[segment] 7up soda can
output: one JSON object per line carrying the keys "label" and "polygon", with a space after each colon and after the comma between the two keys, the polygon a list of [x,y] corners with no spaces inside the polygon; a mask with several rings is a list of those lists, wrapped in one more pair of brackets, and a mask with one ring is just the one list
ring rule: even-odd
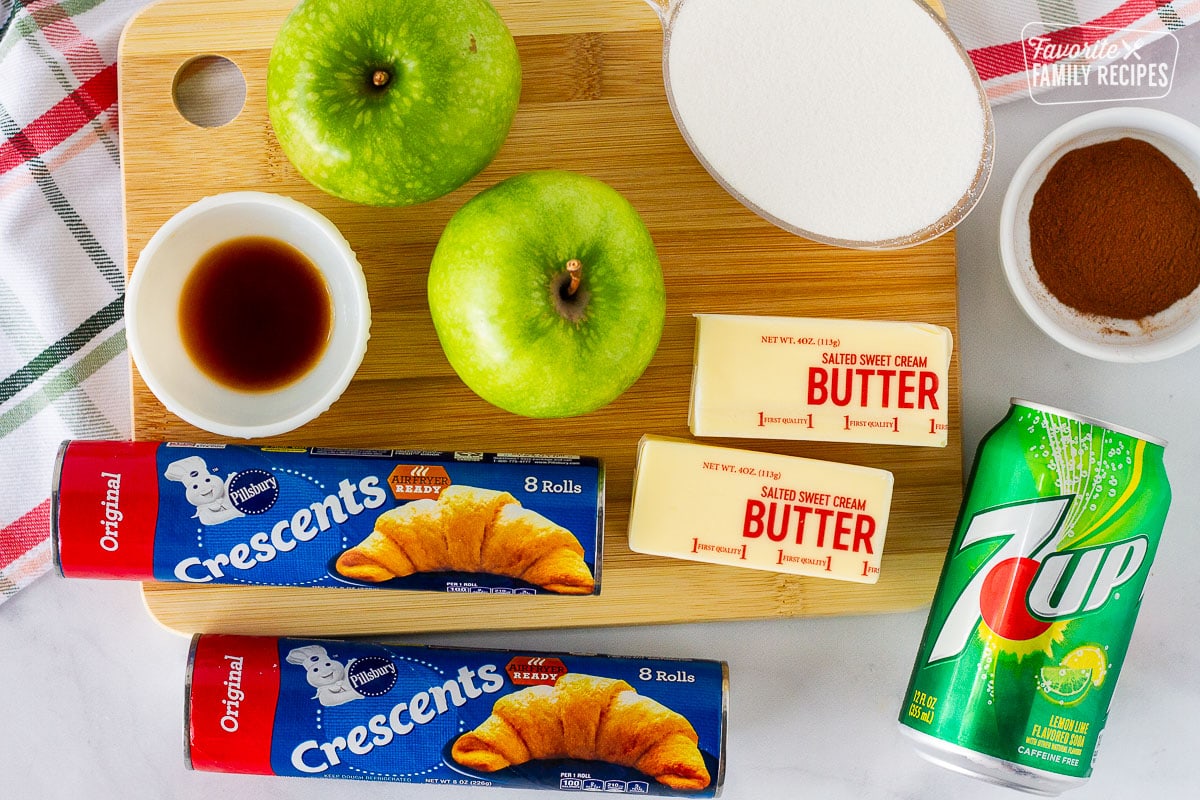
{"label": "7up soda can", "polygon": [[1163,463],[1164,442],[1074,414],[1015,399],[1007,415],[980,445],[899,718],[902,730],[925,758],[947,768],[1037,794],[1054,795],[1087,781],[1171,498]]}

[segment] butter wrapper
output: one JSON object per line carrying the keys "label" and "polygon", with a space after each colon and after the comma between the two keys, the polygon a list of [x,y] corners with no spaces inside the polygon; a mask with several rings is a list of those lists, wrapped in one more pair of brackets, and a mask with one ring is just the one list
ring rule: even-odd
{"label": "butter wrapper", "polygon": [[640,441],[629,527],[629,547],[636,552],[717,564],[871,584],[878,580],[892,497],[893,475],[885,470],[803,458],[720,447],[648,435]]}
{"label": "butter wrapper", "polygon": [[830,441],[944,447],[948,438],[948,376],[953,347],[952,334],[947,328],[923,323],[705,314],[697,314],[697,332],[689,422],[692,433],[697,436]]}

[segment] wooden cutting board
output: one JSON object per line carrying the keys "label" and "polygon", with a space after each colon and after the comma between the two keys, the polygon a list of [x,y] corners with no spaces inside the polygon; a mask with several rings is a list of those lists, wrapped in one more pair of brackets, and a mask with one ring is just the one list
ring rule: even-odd
{"label": "wooden cutting board", "polygon": [[[715,443],[869,465],[895,472],[895,493],[880,582],[870,586],[699,564],[634,554],[625,540],[636,442],[644,432],[685,437],[695,311],[912,320],[957,327],[954,236],[950,235],[911,250],[871,253],[831,248],[794,237],[764,222],[729,197],[699,166],[676,129],[662,90],[660,23],[642,0],[494,0],[517,39],[524,69],[523,99],[509,139],[494,163],[469,185],[440,200],[408,210],[355,206],[322,194],[299,177],[275,143],[265,108],[265,77],[269,48],[293,0],[173,0],[151,6],[128,25],[120,49],[120,93],[128,269],[156,229],[178,210],[203,197],[225,191],[253,189],[287,194],[320,210],[339,226],[359,255],[367,276],[373,311],[372,337],[365,360],[347,392],[319,419],[271,443],[535,452],[575,452],[603,457],[609,466],[602,595],[584,598],[457,595],[392,591],[144,585],[147,607],[163,624],[181,631],[307,635],[360,635],[441,630],[635,624],[883,612],[919,607],[932,596],[962,493],[958,357],[951,366],[950,445],[944,449],[741,440]],[[659,351],[641,379],[613,405],[581,418],[541,422],[514,417],[481,401],[457,379],[439,348],[425,302],[426,269],[441,229],[454,211],[474,193],[510,175],[544,167],[584,172],[614,185],[640,210],[658,246],[667,285],[668,319]],[[238,117],[221,128],[198,128],[181,117],[172,100],[173,79],[193,58],[220,55],[237,64],[246,82],[246,104]],[[134,371],[134,437],[145,440],[215,441],[164,410]]]}

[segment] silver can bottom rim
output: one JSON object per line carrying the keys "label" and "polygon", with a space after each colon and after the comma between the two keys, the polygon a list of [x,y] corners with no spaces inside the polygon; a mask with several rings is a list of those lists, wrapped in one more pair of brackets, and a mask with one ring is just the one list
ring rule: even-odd
{"label": "silver can bottom rim", "polygon": [[930,762],[946,769],[981,780],[1039,796],[1056,797],[1065,791],[1083,785],[1089,779],[1068,776],[1024,766],[981,753],[944,741],[925,733],[910,728],[902,723],[897,723],[900,730],[912,743],[918,755]]}

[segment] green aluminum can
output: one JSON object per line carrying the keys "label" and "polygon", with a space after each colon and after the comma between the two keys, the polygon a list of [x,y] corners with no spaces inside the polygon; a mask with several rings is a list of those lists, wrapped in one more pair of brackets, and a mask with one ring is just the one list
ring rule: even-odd
{"label": "green aluminum can", "polygon": [[1038,794],[1056,795],[1088,780],[1171,499],[1163,462],[1164,442],[1102,422],[1034,403],[1014,399],[1007,416],[981,441],[899,718],[901,729],[923,757],[950,769]]}

